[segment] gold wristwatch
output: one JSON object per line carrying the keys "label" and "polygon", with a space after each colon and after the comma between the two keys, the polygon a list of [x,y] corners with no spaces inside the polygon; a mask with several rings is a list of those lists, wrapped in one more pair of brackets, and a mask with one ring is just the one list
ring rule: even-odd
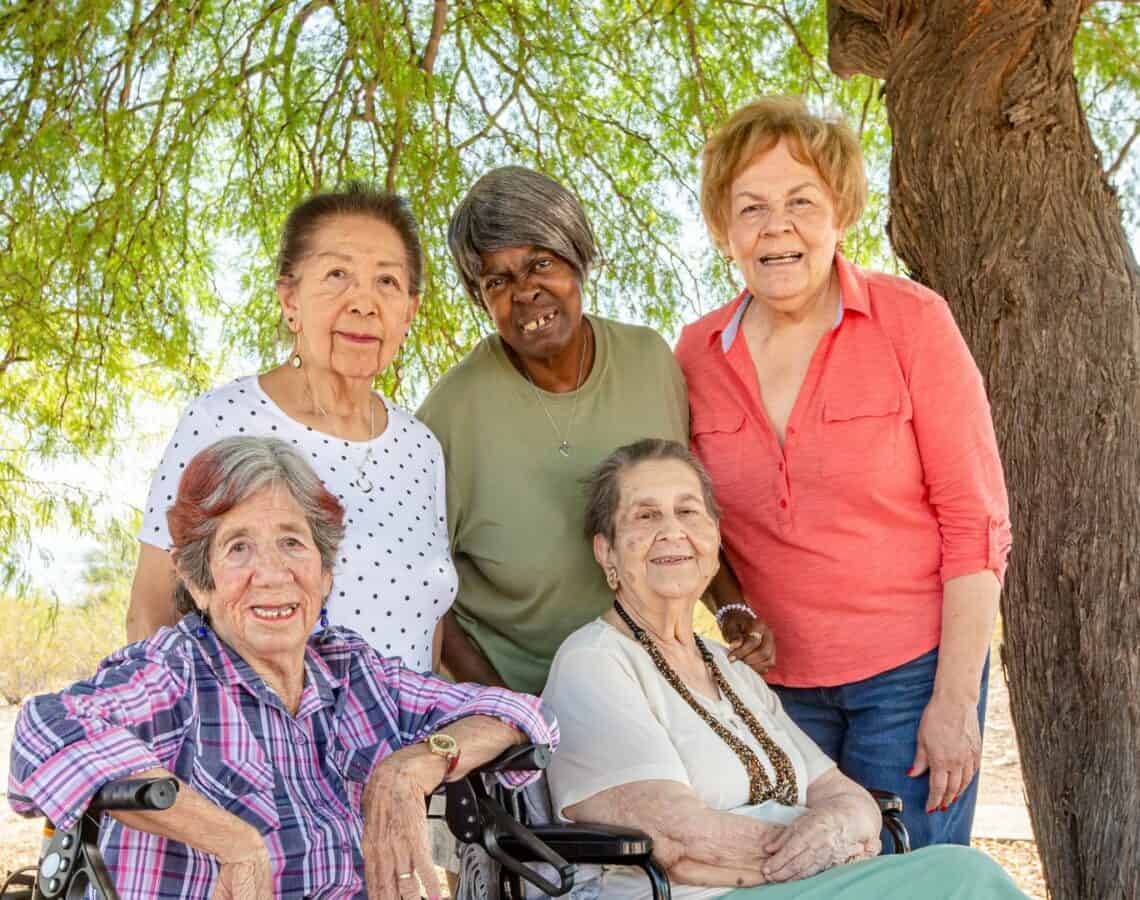
{"label": "gold wristwatch", "polygon": [[425,741],[430,752],[446,760],[447,766],[444,776],[445,781],[449,778],[459,762],[460,752],[458,743],[454,737],[445,733],[439,732],[430,735]]}

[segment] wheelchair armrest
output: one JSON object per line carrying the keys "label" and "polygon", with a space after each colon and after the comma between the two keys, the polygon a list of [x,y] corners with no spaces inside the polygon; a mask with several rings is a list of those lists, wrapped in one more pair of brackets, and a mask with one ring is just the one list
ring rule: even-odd
{"label": "wheelchair armrest", "polygon": [[[652,849],[652,839],[643,833],[632,829],[600,825],[559,824],[552,825],[528,826],[530,832],[544,844],[570,862],[589,864],[633,865],[638,858],[650,856]],[[525,852],[525,848],[517,847],[513,839],[505,838],[499,844],[508,852],[519,851],[518,856]]]}
{"label": "wheelchair armrest", "polygon": [[[517,797],[500,788],[489,793],[483,776],[504,771],[546,769],[551,756],[549,748],[543,745],[521,745],[510,749],[494,760],[473,770],[458,781],[445,784],[446,808],[445,817],[449,827],[458,840],[479,845],[506,870],[535,885],[550,896],[562,896],[572,889],[577,870],[576,863],[639,865],[644,868],[653,867],[651,858],[652,840],[642,833],[617,827],[565,825],[525,825]],[[555,869],[556,883],[549,880],[525,863],[546,863]]]}
{"label": "wheelchair armrest", "polygon": [[881,813],[885,814],[894,812],[901,813],[903,809],[903,801],[898,795],[882,790],[872,788],[869,792],[876,801],[879,807]]}
{"label": "wheelchair armrest", "polygon": [[494,759],[472,770],[467,777],[477,774],[490,773],[505,771],[533,771],[544,770],[548,767],[552,755],[549,745],[526,743],[509,748]]}
{"label": "wheelchair armrest", "polygon": [[910,853],[910,848],[909,834],[901,817],[903,810],[903,800],[897,795],[883,790],[871,789],[869,792],[878,804],[883,820],[883,827],[891,837],[894,845],[893,853]]}
{"label": "wheelchair armrest", "polygon": [[109,900],[118,900],[118,895],[97,847],[101,813],[120,810],[162,810],[174,805],[178,790],[178,781],[171,777],[147,779],[123,779],[107,783],[96,793],[88,807],[70,829],[52,829],[52,835],[40,859],[33,896],[35,900],[52,900],[72,897],[71,889],[77,878],[85,879],[95,896]]}

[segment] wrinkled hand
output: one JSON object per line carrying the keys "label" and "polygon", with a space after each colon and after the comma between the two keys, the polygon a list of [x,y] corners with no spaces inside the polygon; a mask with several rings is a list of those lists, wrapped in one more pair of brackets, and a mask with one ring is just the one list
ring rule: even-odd
{"label": "wrinkled hand", "polygon": [[272,871],[267,847],[259,834],[251,828],[251,837],[240,846],[235,846],[232,854],[220,859],[217,880],[212,896],[216,900],[270,900],[274,897]]}
{"label": "wrinkled hand", "polygon": [[881,845],[877,836],[867,840],[858,840],[851,835],[846,826],[846,817],[841,812],[825,810],[810,810],[794,820],[774,841],[764,846],[763,851],[771,855],[761,868],[766,882],[783,882],[809,877],[843,863],[871,857],[878,854]]}
{"label": "wrinkled hand", "polygon": [[734,610],[723,616],[722,634],[728,643],[730,661],[742,660],[761,675],[775,664],[776,654],[774,637],[769,627],[759,619],[754,618],[739,610]]}
{"label": "wrinkled hand", "polygon": [[940,697],[935,695],[925,708],[918,731],[916,755],[908,775],[915,778],[929,770],[929,789],[926,810],[929,814],[937,809],[946,809],[968,785],[979,769],[981,754],[981,737],[978,724],[976,702]]}
{"label": "wrinkled hand", "polygon": [[[383,761],[374,771],[365,790],[364,803],[365,820],[362,849],[369,900],[418,900],[421,895],[421,884],[428,897],[436,900],[442,894],[431,856],[424,796],[436,787],[400,759],[400,754],[394,754]],[[439,764],[439,757],[430,757],[427,766]]]}

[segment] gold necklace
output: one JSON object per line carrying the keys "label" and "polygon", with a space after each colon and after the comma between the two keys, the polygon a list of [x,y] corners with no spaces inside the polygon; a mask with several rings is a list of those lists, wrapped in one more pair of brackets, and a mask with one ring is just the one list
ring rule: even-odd
{"label": "gold necklace", "polygon": [[565,434],[559,428],[553,416],[544,401],[524,362],[520,359],[522,371],[531,387],[540,406],[546,415],[559,441],[558,452],[564,457],[569,457],[571,446],[568,440],[575,416],[579,398],[586,352],[589,342],[591,332],[587,326],[583,340],[577,379],[575,385],[575,394],[570,416],[567,423]]}
{"label": "gold necklace", "polygon": [[647,632],[636,624],[615,596],[613,608],[648,654],[661,675],[702,720],[730,747],[742,762],[749,778],[749,801],[753,806],[772,798],[783,805],[794,806],[798,800],[798,789],[794,767],[787,753],[775,743],[754,715],[742,702],[718,667],[711,653],[698,635],[693,636],[702,658],[719,690],[729,701],[736,715],[742,719],[767,756],[774,769],[776,780],[773,786],[757,754],[723,725],[699,702],[672,668]]}

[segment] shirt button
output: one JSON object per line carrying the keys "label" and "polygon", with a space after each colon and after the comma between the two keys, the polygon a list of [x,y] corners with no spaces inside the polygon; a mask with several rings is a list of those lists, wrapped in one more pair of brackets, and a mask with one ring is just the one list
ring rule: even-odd
{"label": "shirt button", "polygon": [[778,463],[778,471],[783,472],[784,470],[784,466],[783,462],[779,462],[781,463]]}
{"label": "shirt button", "polygon": [[779,504],[780,508],[782,509],[786,509],[787,505],[787,503],[786,499],[780,499]]}

